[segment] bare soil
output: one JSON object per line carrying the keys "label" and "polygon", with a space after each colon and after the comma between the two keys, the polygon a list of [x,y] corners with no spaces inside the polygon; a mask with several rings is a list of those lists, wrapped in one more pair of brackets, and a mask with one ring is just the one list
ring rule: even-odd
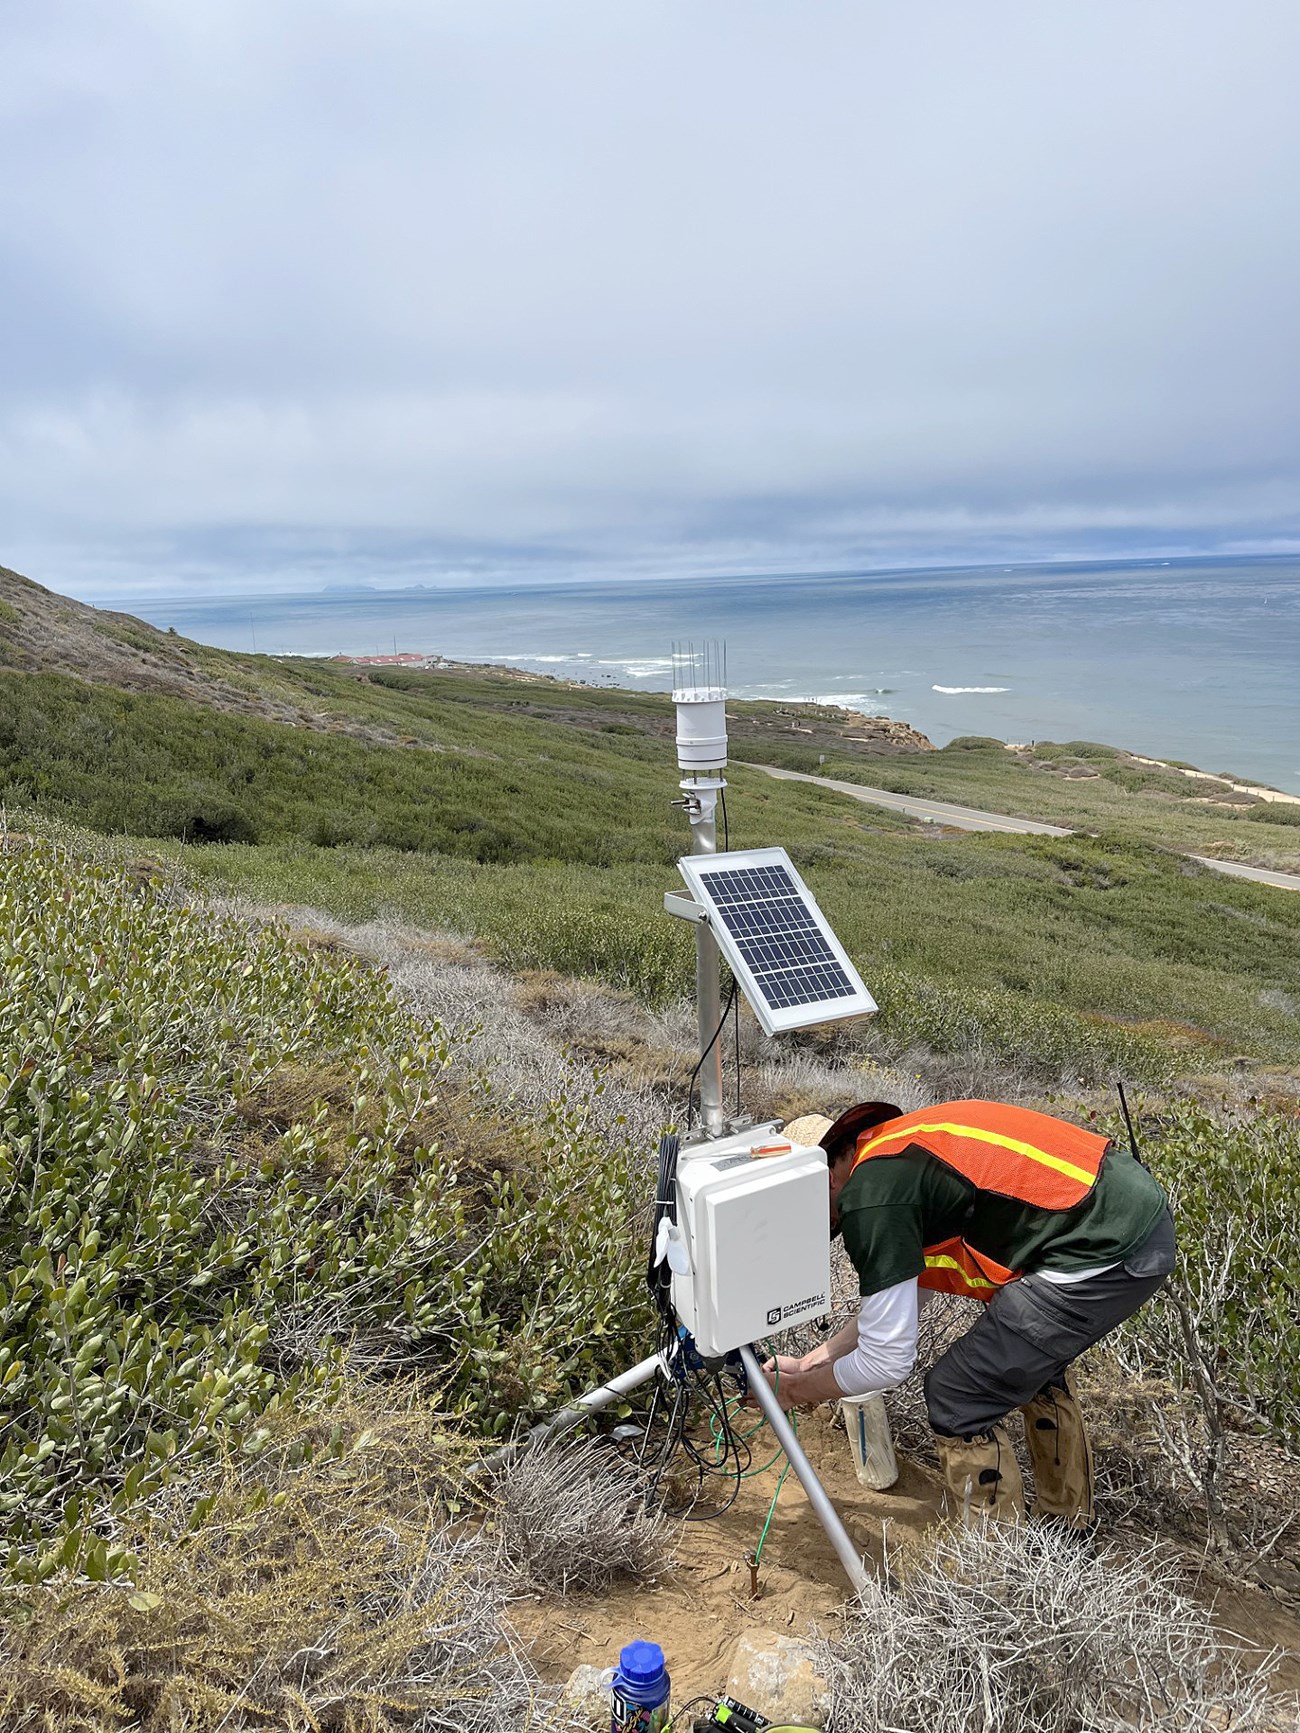
{"label": "bare soil", "polygon": [[[602,1668],[615,1664],[620,1646],[638,1636],[660,1642],[668,1658],[675,1702],[724,1689],[736,1643],[750,1629],[772,1630],[796,1637],[833,1625],[848,1592],[843,1570],[793,1473],[787,1476],[764,1546],[754,1598],[747,1558],[758,1541],[780,1470],[777,1466],[743,1483],[736,1504],[716,1520],[684,1523],[674,1566],[653,1584],[628,1584],[603,1597],[531,1598],[514,1604],[510,1614],[544,1679],[559,1683],[580,1663]],[[876,1569],[915,1545],[941,1520],[941,1483],[936,1472],[899,1456],[899,1482],[886,1492],[869,1492],[856,1482],[847,1439],[824,1410],[800,1416],[800,1438],[851,1535]],[[1260,1589],[1212,1584],[1198,1573],[1198,1558],[1187,1553],[1187,1591],[1204,1603],[1223,1628],[1254,1648],[1284,1652],[1278,1686],[1300,1689],[1300,1617]]]}

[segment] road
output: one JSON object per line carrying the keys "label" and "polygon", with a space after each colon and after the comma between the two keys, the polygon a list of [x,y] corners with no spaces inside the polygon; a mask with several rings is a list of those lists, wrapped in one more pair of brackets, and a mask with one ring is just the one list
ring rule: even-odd
{"label": "road", "polygon": [[1300,875],[1256,867],[1235,862],[1192,855],[1188,857],[1206,867],[1228,876],[1237,877],[1285,889],[1300,889]]}
{"label": "road", "polygon": [[987,813],[980,810],[864,786],[856,783],[799,773],[771,766],[751,764],[750,768],[757,769],[776,779],[804,782],[827,788],[874,805],[897,811],[924,820],[972,831],[985,831],[1065,837],[1071,834],[1070,830],[1040,822]]}
{"label": "road", "polygon": [[[790,771],[772,766],[752,764],[748,766],[776,779],[797,781],[823,787],[865,802],[927,821],[971,831],[1066,837],[1072,833],[1067,829],[1036,821],[1015,818],[834,779]],[[1290,890],[1300,890],[1300,875],[1194,855],[1189,857],[1204,867],[1223,874]]]}

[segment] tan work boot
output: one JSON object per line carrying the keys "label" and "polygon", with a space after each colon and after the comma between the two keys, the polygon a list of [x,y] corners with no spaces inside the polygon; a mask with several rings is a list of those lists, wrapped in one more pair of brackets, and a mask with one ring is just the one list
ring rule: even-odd
{"label": "tan work boot", "polygon": [[1022,1478],[1011,1441],[1005,1429],[999,1424],[988,1433],[969,1440],[936,1434],[941,1466],[949,1498],[968,1524],[983,1519],[1013,1523],[1026,1517],[1026,1509]]}
{"label": "tan work boot", "polygon": [[1066,1385],[1050,1385],[1022,1409],[1036,1486],[1035,1516],[1054,1520],[1063,1527],[1079,1531],[1089,1530],[1095,1522],[1092,1457],[1079,1404]]}

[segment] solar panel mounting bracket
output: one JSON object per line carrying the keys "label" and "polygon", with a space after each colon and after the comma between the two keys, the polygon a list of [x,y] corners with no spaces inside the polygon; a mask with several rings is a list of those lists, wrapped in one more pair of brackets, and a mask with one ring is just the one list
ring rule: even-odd
{"label": "solar panel mounting bracket", "polygon": [[663,898],[663,906],[666,913],[697,923],[708,923],[709,917],[707,909],[693,898],[680,893],[666,892]]}

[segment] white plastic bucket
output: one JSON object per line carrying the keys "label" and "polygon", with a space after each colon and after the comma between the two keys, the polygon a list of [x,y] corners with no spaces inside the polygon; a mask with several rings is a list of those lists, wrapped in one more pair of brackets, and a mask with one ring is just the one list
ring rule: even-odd
{"label": "white plastic bucket", "polygon": [[883,1395],[872,1394],[863,1397],[842,1399],[840,1404],[845,1422],[856,1475],[860,1485],[871,1490],[885,1490],[897,1482],[898,1469]]}

